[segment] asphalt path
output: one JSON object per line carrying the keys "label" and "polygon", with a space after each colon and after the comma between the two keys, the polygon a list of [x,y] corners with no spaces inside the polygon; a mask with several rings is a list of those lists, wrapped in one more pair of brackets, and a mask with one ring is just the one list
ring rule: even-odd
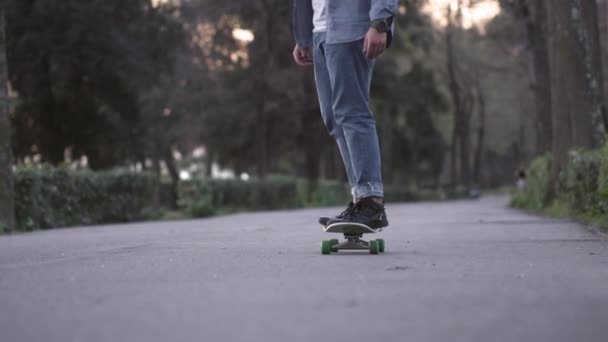
{"label": "asphalt path", "polygon": [[335,214],[340,208],[240,214],[201,220],[74,228],[0,237],[0,342],[138,341],[413,341],[495,341],[608,342],[608,240],[576,223],[534,216],[508,208],[506,197],[489,197],[474,201],[388,205],[390,227],[378,236],[386,240],[387,253],[375,256],[364,252],[343,252],[325,257],[320,252],[320,240],[340,236],[323,233],[315,221],[319,215]]}

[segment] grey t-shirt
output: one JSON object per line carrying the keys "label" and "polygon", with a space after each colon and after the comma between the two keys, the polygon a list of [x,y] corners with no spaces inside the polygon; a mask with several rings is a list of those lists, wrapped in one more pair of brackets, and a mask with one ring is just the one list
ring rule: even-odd
{"label": "grey t-shirt", "polygon": [[314,14],[313,21],[314,27],[313,32],[327,32],[327,0],[312,0]]}

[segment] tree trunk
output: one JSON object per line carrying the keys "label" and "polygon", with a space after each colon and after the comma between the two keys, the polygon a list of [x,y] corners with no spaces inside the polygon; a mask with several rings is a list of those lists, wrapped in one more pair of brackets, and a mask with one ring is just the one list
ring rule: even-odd
{"label": "tree trunk", "polygon": [[568,160],[568,152],[574,148],[590,148],[598,145],[605,130],[601,114],[601,70],[598,55],[598,41],[594,37],[592,26],[597,24],[596,13],[591,12],[596,9],[595,0],[571,0],[557,1],[545,0],[545,9],[548,15],[549,39],[548,45],[550,54],[552,105],[553,116],[552,118],[553,134],[560,139],[553,139],[552,149],[553,155],[552,179],[555,186],[559,175],[565,167]]}
{"label": "tree trunk", "polygon": [[551,112],[551,101],[550,68],[547,41],[547,14],[542,0],[520,0],[522,3],[522,14],[526,23],[528,42],[530,46],[534,77],[532,86],[535,94],[536,117],[536,151],[539,155],[550,151],[553,137],[552,133]]}
{"label": "tree trunk", "polygon": [[6,50],[5,17],[4,9],[0,7],[0,233],[4,231],[12,231],[15,227],[14,188],[12,165],[11,136],[11,123],[9,117],[8,80]]}
{"label": "tree trunk", "polygon": [[[471,176],[470,167],[470,115],[471,109],[470,92],[463,97],[463,90],[458,80],[456,56],[454,40],[455,29],[451,9],[448,5],[448,25],[446,31],[446,54],[447,52],[446,65],[450,94],[452,99],[454,116],[454,125],[451,150],[451,176],[453,185],[456,185],[456,179],[468,188],[470,185]],[[461,10],[461,1],[459,1],[457,17],[460,25],[462,19]],[[456,177],[456,161],[459,161],[460,171],[460,177]]]}
{"label": "tree trunk", "polygon": [[447,15],[448,21],[448,25],[446,29],[446,50],[447,56],[446,63],[446,67],[448,75],[449,87],[451,97],[454,108],[454,119],[450,151],[450,173],[451,185],[454,186],[457,184],[458,180],[456,163],[457,159],[458,133],[458,115],[461,107],[460,100],[460,89],[456,79],[455,63],[454,56],[454,26],[452,20],[452,14],[451,7],[448,5]]}
{"label": "tree trunk", "polygon": [[458,142],[456,130],[456,124],[454,124],[454,129],[453,127],[450,149],[450,185],[454,186],[458,183],[458,179],[457,156],[457,150]]}
{"label": "tree trunk", "polygon": [[171,180],[170,207],[173,211],[178,209],[178,197],[179,177],[179,173],[173,153],[172,149],[170,144],[164,147],[164,157]]}
{"label": "tree trunk", "polygon": [[154,133],[153,135],[154,139],[152,143],[152,157],[151,155],[152,163],[152,169],[156,179],[154,192],[153,195],[153,205],[154,209],[159,210],[161,206],[160,193],[161,181],[162,177],[161,172],[161,143],[161,131],[159,127],[159,122],[157,120],[152,123],[153,127]]}
{"label": "tree trunk", "polygon": [[468,190],[471,185],[471,128],[470,130],[471,115],[474,105],[474,100],[470,90],[466,89],[466,95],[463,99],[462,104],[461,111],[458,115],[460,123],[458,125],[458,131],[460,146],[460,158],[461,178],[461,182]]}
{"label": "tree trunk", "polygon": [[266,97],[266,87],[261,80],[262,83],[259,87],[261,96],[257,105],[257,112],[256,114],[258,119],[257,136],[257,165],[257,176],[261,179],[265,179],[268,172],[268,148],[269,143],[268,128],[269,123],[267,117],[265,101]]}
{"label": "tree trunk", "polygon": [[587,74],[588,95],[590,99],[593,118],[594,133],[594,142],[596,146],[601,145],[604,141],[604,136],[608,130],[608,114],[606,111],[606,101],[604,85],[604,78],[603,69],[608,66],[603,64],[603,60],[600,25],[597,0],[583,0],[581,4],[582,20],[579,32],[587,32],[585,33],[579,33],[579,44],[585,49],[585,67]]}
{"label": "tree trunk", "polygon": [[483,182],[481,168],[482,170],[482,163],[483,153],[485,145],[485,132],[486,112],[485,97],[479,80],[479,76],[477,76],[476,85],[476,89],[478,108],[479,120],[477,134],[477,143],[474,160],[473,177],[473,181],[477,186],[482,187]]}
{"label": "tree trunk", "polygon": [[603,112],[604,118],[606,115],[606,101],[608,101],[608,0],[600,0],[599,4],[598,13],[599,26],[600,46],[602,54],[603,85],[604,91],[604,103]]}
{"label": "tree trunk", "polygon": [[213,171],[214,155],[213,151],[208,147],[207,148],[207,152],[205,156],[205,174],[208,179],[211,179],[213,175]]}
{"label": "tree trunk", "polygon": [[547,43],[548,33],[547,11],[544,4],[545,0],[499,0],[502,6],[511,10],[514,15],[526,29],[526,35],[531,72],[530,87],[534,93],[535,101],[535,112],[536,154],[539,155],[551,151],[553,135],[551,117],[551,98],[549,53]]}

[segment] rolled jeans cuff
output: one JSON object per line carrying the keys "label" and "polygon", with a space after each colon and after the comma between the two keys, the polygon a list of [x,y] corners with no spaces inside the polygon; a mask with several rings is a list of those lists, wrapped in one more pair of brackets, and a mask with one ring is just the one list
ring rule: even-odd
{"label": "rolled jeans cuff", "polygon": [[357,200],[368,197],[384,197],[383,184],[379,183],[367,182],[369,183],[360,184],[354,187],[353,187],[351,191],[354,199]]}

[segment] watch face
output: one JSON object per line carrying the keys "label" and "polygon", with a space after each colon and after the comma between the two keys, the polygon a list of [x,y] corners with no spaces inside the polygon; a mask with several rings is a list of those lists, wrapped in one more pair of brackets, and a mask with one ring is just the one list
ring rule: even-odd
{"label": "watch face", "polygon": [[388,30],[387,23],[384,21],[377,21],[374,26],[378,31],[382,32],[386,32]]}

